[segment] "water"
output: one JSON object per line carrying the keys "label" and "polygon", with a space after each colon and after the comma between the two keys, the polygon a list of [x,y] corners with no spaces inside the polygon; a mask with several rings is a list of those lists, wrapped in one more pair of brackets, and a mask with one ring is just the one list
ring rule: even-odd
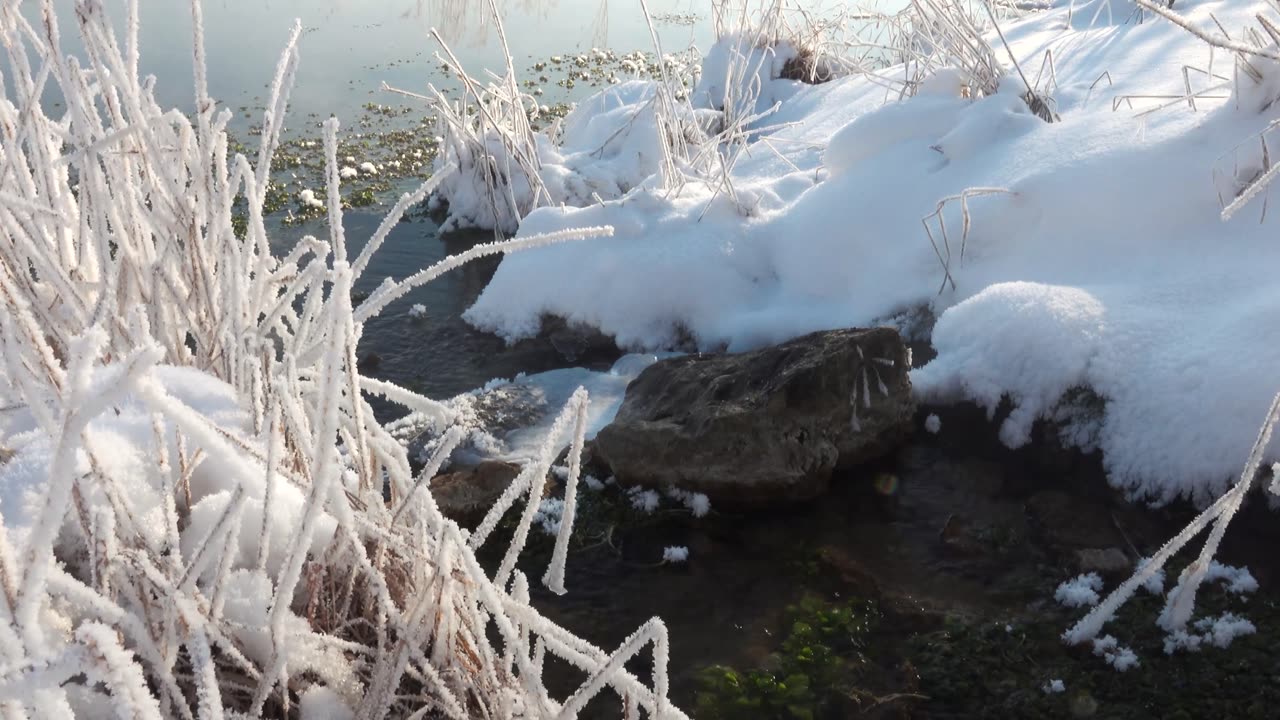
{"label": "water", "polygon": [[[480,0],[205,0],[203,12],[210,95],[227,107],[253,107],[264,100],[275,66],[295,19],[300,19],[304,30],[299,46],[301,62],[291,100],[290,118],[335,115],[346,124],[356,120],[365,102],[399,103],[408,101],[380,90],[381,83],[416,92],[425,91],[428,81],[440,86],[452,85],[433,58],[440,48],[429,32],[436,27],[472,75],[505,71],[505,53]],[[518,71],[549,56],[576,53],[598,46],[621,51],[652,50],[652,42],[637,0],[496,0],[505,20],[508,43]],[[162,105],[189,109],[192,105],[192,22],[189,4],[183,0],[140,1],[140,72],[157,76],[157,95]],[[700,19],[691,25],[660,23],[660,38],[668,52],[685,48],[692,42],[706,48],[712,37],[707,3],[702,0],[650,0],[649,5],[654,17],[694,13]],[[83,54],[74,22],[74,0],[53,0],[64,40],[64,53]],[[124,1],[106,3],[123,42]],[[37,4],[28,2],[27,15],[34,24],[38,17]],[[580,97],[591,90],[585,87],[570,95]]]}
{"label": "water", "polygon": [[[318,121],[333,114],[349,132],[428,131],[420,102],[381,89],[383,85],[424,93],[430,83],[447,91],[457,85],[434,57],[440,47],[430,34],[436,27],[472,76],[506,71],[506,53],[481,0],[269,0],[262,2],[207,0],[203,6],[209,94],[236,114],[229,130],[251,151],[258,145],[251,128],[259,124],[279,55],[296,17],[301,20],[300,63],[286,120],[286,137],[318,139]],[[367,324],[360,354],[379,358],[366,372],[398,382],[434,397],[448,397],[484,384],[489,379],[562,367],[567,362],[545,344],[525,343],[510,349],[498,338],[473,331],[460,317],[489,281],[499,262],[496,258],[467,266],[409,294]],[[571,56],[600,45],[622,53],[653,48],[652,38],[637,0],[497,0],[507,28],[506,39],[520,79],[538,76],[528,69],[554,55]],[[192,17],[187,1],[139,2],[140,73],[156,75],[157,98],[162,105],[189,111],[193,106]],[[446,256],[494,238],[491,233],[461,233],[442,238],[433,220],[418,216],[396,226],[356,290],[369,291],[389,275],[400,279]],[[696,44],[705,48],[712,38],[708,9],[701,0],[650,0],[653,17],[685,16],[687,20],[658,22],[661,41],[668,53]],[[375,206],[346,213],[347,237],[357,248],[373,233],[392,197],[422,176],[407,173],[381,188]],[[321,219],[287,227],[280,219],[296,208],[292,204],[268,222],[275,247],[285,250],[302,234],[328,235]],[[72,0],[53,0],[65,54],[83,56]],[[555,85],[554,75],[541,100],[549,104],[578,101],[597,90],[584,82],[571,89]],[[304,187],[320,188],[315,172],[300,180],[278,171],[275,181],[287,184],[290,199]],[[125,2],[107,2],[120,42],[124,43]],[[50,112],[62,106],[55,88],[41,99]],[[39,4],[31,2],[24,8],[30,23],[39,28]],[[419,302],[429,308],[426,318],[410,319],[408,309]],[[367,103],[396,108],[395,114],[370,113]],[[8,74],[8,59],[0,59],[0,73]]]}

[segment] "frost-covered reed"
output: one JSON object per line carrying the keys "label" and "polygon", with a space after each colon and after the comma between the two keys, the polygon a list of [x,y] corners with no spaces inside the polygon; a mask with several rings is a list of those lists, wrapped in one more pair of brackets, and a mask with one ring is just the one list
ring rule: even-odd
{"label": "frost-covered reed", "polygon": [[[355,351],[365,323],[394,299],[474,256],[609,234],[608,227],[573,230],[484,246],[397,281],[389,279],[361,304],[354,306],[350,290],[401,215],[435,188],[436,178],[402,197],[360,253],[350,253],[343,226],[334,119],[324,126],[329,237],[307,237],[283,254],[273,253],[262,210],[298,60],[296,24],[275,72],[256,159],[228,152],[229,113],[207,96],[200,0],[192,0],[195,114],[160,108],[151,80],[138,76],[137,0],[130,0],[122,42],[98,0],[78,0],[74,14],[87,56],[67,57],[52,0],[40,2],[35,25],[9,0],[0,3],[0,35],[13,72],[0,79],[0,335],[6,438],[17,454],[0,466],[0,708],[6,718],[66,718],[88,708],[112,707],[122,718],[292,717],[347,708],[355,717],[570,718],[600,690],[614,692],[623,711],[659,718],[685,717],[667,701],[667,632],[656,618],[609,653],[544,619],[529,603],[528,580],[515,568],[552,459],[567,441],[572,447],[565,520],[544,582],[562,593],[586,398],[581,391],[569,402],[541,450],[474,534],[442,516],[426,487],[459,437],[447,408],[410,390],[360,376]],[[364,394],[377,394],[433,419],[446,432],[425,470],[414,475],[403,447],[376,420]],[[475,559],[500,515],[523,502],[518,530],[495,576]],[[548,653],[582,670],[582,686],[567,698],[553,698],[541,679]],[[652,682],[641,682],[623,664],[649,644],[653,646]],[[67,110],[53,116],[37,99],[56,85]],[[232,229],[237,211],[247,215],[243,237]]]}

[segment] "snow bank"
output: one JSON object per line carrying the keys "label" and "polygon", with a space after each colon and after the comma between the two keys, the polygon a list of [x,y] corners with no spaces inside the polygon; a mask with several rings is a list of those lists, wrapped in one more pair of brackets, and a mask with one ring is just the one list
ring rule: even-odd
{"label": "snow bank", "polygon": [[[1112,482],[1135,496],[1161,502],[1185,495],[1200,501],[1222,491],[1243,460],[1277,384],[1275,368],[1280,366],[1280,292],[1271,276],[1280,259],[1276,212],[1263,215],[1260,199],[1224,224],[1219,212],[1261,162],[1244,144],[1280,114],[1265,101],[1277,93],[1270,71],[1258,85],[1244,75],[1230,101],[1197,100],[1197,113],[1181,103],[1138,118],[1153,102],[1127,96],[1182,93],[1182,65],[1205,66],[1208,47],[1170,22],[1084,23],[1063,5],[1003,28],[1023,67],[1039,67],[1046,51],[1054,53],[1060,123],[1046,124],[1028,112],[1013,74],[992,97],[965,98],[946,69],[916,97],[887,104],[883,83],[858,76],[794,90],[767,123],[794,123],[749,146],[732,170],[734,199],[721,187],[692,182],[676,193],[638,184],[618,198],[585,208],[541,208],[524,219],[521,234],[585,225],[612,225],[613,239],[545,249],[506,259],[466,318],[476,326],[512,339],[534,335],[545,312],[594,325],[629,347],[654,350],[690,338],[701,349],[746,349],[818,330],[882,322],[922,305],[939,316],[933,341],[940,355],[912,377],[922,399],[938,402],[975,400],[993,413],[1002,397],[1011,397],[1015,410],[1000,426],[1001,439],[1013,447],[1026,442],[1032,421],[1053,414],[1066,392],[1086,385],[1106,400],[1104,411],[1076,436],[1096,438]],[[1203,0],[1181,9],[1193,22],[1237,27],[1253,22],[1251,7],[1222,0]],[[990,187],[991,193],[967,199],[968,233],[963,232],[961,192]],[[920,222],[951,197],[931,223],[936,251]],[[944,282],[943,260],[955,285]]]}

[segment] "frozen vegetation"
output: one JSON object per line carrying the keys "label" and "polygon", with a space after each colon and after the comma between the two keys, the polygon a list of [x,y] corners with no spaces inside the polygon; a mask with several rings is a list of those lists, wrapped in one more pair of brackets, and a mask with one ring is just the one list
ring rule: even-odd
{"label": "frozen vegetation", "polygon": [[[1065,420],[1077,445],[1102,450],[1111,482],[1142,500],[1195,499],[1205,512],[1106,597],[1097,575],[1062,584],[1061,602],[1094,608],[1063,636],[1125,672],[1141,661],[1102,628],[1138,587],[1163,591],[1163,565],[1205,528],[1210,538],[1165,597],[1166,652],[1224,645],[1256,628],[1238,615],[1193,619],[1196,592],[1205,581],[1251,593],[1257,580],[1213,560],[1225,530],[1274,452],[1271,436],[1280,404],[1267,408],[1280,349],[1271,269],[1280,258],[1266,196],[1280,89],[1280,32],[1264,3],[1186,0],[1174,12],[1143,0],[1059,0],[1046,9],[996,1],[916,0],[900,14],[818,24],[770,2],[760,14],[716,4],[719,42],[702,58],[657,47],[660,79],[623,81],[582,104],[545,134],[532,130],[539,108],[512,71],[479,83],[444,52],[465,90],[456,102],[432,88],[426,98],[441,117],[442,149],[433,179],[404,195],[360,253],[348,255],[339,184],[380,170],[336,157],[337,121],[324,124],[327,186],[300,191],[298,200],[327,215],[328,234],[273,253],[263,216],[266,188],[299,58],[295,25],[273,78],[259,148],[249,157],[229,152],[226,111],[207,96],[200,1],[192,2],[196,113],[159,108],[151,79],[139,77],[135,0],[123,28],[111,28],[99,0],[78,0],[75,28],[58,28],[51,2],[32,15],[0,0],[0,33],[12,70],[0,86],[0,443],[13,457],[0,460],[0,706],[5,717],[64,718],[105,707],[124,717],[326,717],[573,718],[598,693],[613,695],[623,717],[685,718],[667,699],[668,630],[655,617],[615,648],[601,649],[549,621],[529,603],[531,580],[563,594],[578,486],[604,487],[581,472],[583,442],[615,413],[627,381],[665,349],[747,349],[821,329],[900,321],[929,310],[938,357],[912,374],[922,401],[1014,405],[997,432],[1010,448],[1026,444],[1037,418]],[[466,318],[511,340],[535,335],[547,313],[597,327],[636,351],[606,375],[568,371],[510,381],[534,386],[554,413],[521,435],[478,439],[465,398],[443,403],[360,373],[355,352],[365,323],[409,291],[478,256],[512,251]],[[458,254],[353,301],[351,290],[399,217],[431,194],[452,227],[490,227],[516,236]],[[473,532],[442,516],[427,486],[455,448],[477,441],[525,467]],[[376,421],[366,395],[381,396],[440,433],[415,474],[399,437]],[[530,580],[515,566],[532,531],[555,537],[546,574]],[[580,671],[576,690],[553,697],[541,672],[551,657]],[[506,514],[517,519],[496,571],[476,560]],[[563,497],[542,498],[553,463],[567,445]],[[658,491],[632,487],[626,500],[644,514],[660,510]],[[706,496],[672,491],[667,496],[700,517],[710,510]],[[69,59],[60,46],[63,32],[80,33],[88,56]],[[46,86],[59,88],[67,108],[52,113],[35,100]],[[1096,410],[1063,403],[1080,386],[1103,398]],[[665,546],[664,563],[690,562],[687,546]]]}
{"label": "frozen vegetation", "polygon": [[[534,522],[555,536],[555,552],[540,582],[562,594],[590,396],[584,388],[569,392],[516,481],[473,533],[442,517],[426,487],[463,434],[454,409],[393,384],[360,376],[355,351],[365,323],[410,290],[476,257],[609,234],[609,228],[577,229],[477,246],[353,301],[351,289],[404,211],[431,193],[435,179],[404,195],[359,253],[349,253],[342,222],[336,119],[323,124],[327,186],[302,198],[327,212],[327,238],[307,237],[274,254],[263,218],[266,188],[298,62],[299,23],[292,28],[271,84],[260,147],[251,157],[228,152],[229,112],[207,96],[201,3],[192,2],[196,111],[192,117],[156,105],[153,79],[138,74],[137,2],[128,3],[125,27],[113,28],[100,1],[77,2],[74,28],[60,28],[51,1],[28,13],[15,2],[0,2],[0,36],[9,60],[0,98],[0,556],[0,711],[6,718],[133,717],[473,718],[573,717],[600,692],[612,693],[625,714],[685,718],[667,699],[667,630],[658,618],[647,622],[615,650],[605,651],[548,621],[529,604],[529,579],[515,567]],[[366,396],[377,395],[446,427],[446,441],[415,474],[403,447],[375,418]],[[496,570],[482,569],[476,557],[511,508],[520,520]],[[577,690],[554,698],[541,679],[546,659],[556,657],[581,671]],[[569,445],[566,498],[554,509],[539,504],[550,464]],[[60,39],[66,31],[80,33],[88,55],[65,56]],[[51,111],[38,102],[43,88],[57,86],[66,109]],[[644,649],[648,671],[643,681],[623,664]]]}

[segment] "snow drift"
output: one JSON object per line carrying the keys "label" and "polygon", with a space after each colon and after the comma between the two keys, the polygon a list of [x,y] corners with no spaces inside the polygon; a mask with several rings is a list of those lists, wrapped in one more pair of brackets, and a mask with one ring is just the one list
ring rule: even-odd
{"label": "snow drift", "polygon": [[[922,305],[939,317],[932,340],[940,355],[912,378],[923,400],[975,400],[993,412],[1003,396],[1016,406],[1000,434],[1013,447],[1026,442],[1032,421],[1052,414],[1070,389],[1089,386],[1107,401],[1094,429],[1112,481],[1136,496],[1163,502],[1183,495],[1204,501],[1227,488],[1280,381],[1280,293],[1271,276],[1280,256],[1275,216],[1260,198],[1224,222],[1221,210],[1267,168],[1258,139],[1278,117],[1275,63],[1257,62],[1239,73],[1198,38],[1157,17],[1140,24],[1060,6],[1001,27],[1022,69],[1039,68],[1051,52],[1056,72],[1054,98],[1061,122],[1045,123],[1023,101],[1025,88],[1011,71],[992,95],[971,94],[962,76],[942,68],[903,101],[887,86],[902,68],[764,95],[783,99],[767,123],[789,125],[753,140],[731,171],[737,202],[712,183],[691,182],[674,192],[637,183],[619,198],[585,206],[535,209],[519,226],[522,234],[586,225],[612,225],[611,239],[546,249],[506,259],[466,318],[475,325],[513,340],[535,334],[544,313],[594,325],[634,349],[664,348],[689,337],[698,348],[742,350],[821,329],[882,323]],[[1206,28],[1251,24],[1256,6],[1216,0],[1178,4],[1188,21]],[[1184,64],[1216,73],[1193,90],[1222,84],[1226,99],[1185,98]]]}

